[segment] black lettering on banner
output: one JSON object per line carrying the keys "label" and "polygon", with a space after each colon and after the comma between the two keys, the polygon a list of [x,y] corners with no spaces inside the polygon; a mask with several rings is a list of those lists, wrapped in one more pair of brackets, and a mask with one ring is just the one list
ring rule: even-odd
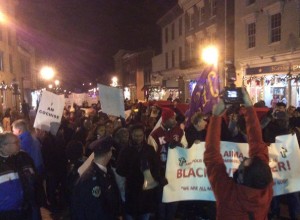
{"label": "black lettering on banner", "polygon": [[61,117],[52,113],[50,113],[44,110],[39,110],[39,113],[53,118],[58,119]]}

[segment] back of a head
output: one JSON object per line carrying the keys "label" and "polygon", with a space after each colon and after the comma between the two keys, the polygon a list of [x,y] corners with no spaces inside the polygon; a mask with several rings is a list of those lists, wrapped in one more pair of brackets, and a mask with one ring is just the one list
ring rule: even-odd
{"label": "back of a head", "polygon": [[112,147],[113,149],[114,142],[112,137],[108,136],[105,137],[96,141],[95,142],[93,147],[95,158],[98,158],[102,156],[111,150]]}
{"label": "back of a head", "polygon": [[28,131],[28,125],[26,121],[22,119],[19,119],[15,121],[12,123],[12,126],[19,129],[23,132]]}
{"label": "back of a head", "polygon": [[273,180],[271,170],[268,164],[266,163],[258,157],[253,157],[250,165],[245,167],[245,169],[243,177],[244,181],[243,185],[245,185],[252,188],[259,189],[263,189],[267,187]]}

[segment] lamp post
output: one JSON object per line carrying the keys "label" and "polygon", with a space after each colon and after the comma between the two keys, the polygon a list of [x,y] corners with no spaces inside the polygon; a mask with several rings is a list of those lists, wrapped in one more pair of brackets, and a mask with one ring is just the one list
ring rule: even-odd
{"label": "lamp post", "polygon": [[45,66],[41,68],[40,73],[42,79],[47,80],[47,81],[52,79],[55,75],[55,71],[54,68],[53,68],[49,66]]}
{"label": "lamp post", "polygon": [[218,64],[218,55],[219,57],[218,49],[214,46],[210,45],[212,46],[209,46],[203,49],[202,52],[201,56],[203,61],[207,64],[210,65],[214,65],[216,68]]}
{"label": "lamp post", "polygon": [[118,78],[114,76],[115,77],[112,77],[111,81],[112,79],[112,83],[110,85],[113,87],[117,87],[118,85]]}

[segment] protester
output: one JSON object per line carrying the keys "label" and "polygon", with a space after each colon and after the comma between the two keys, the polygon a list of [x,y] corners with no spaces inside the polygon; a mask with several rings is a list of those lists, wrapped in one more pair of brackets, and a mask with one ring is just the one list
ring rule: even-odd
{"label": "protester", "polygon": [[191,124],[185,130],[186,137],[188,144],[188,148],[192,147],[192,146],[195,142],[196,144],[202,142],[200,141],[205,141],[206,133],[207,120],[206,116],[202,113],[201,112],[197,112],[192,116],[191,120]]}
{"label": "protester", "polygon": [[23,151],[20,151],[20,147],[18,137],[11,133],[4,133],[0,135],[0,196],[0,220],[41,220],[41,214],[37,199],[37,176],[33,161],[27,153]]}
{"label": "protester", "polygon": [[217,205],[217,219],[227,220],[228,219],[268,219],[268,211],[273,192],[272,188],[273,184],[272,174],[268,164],[269,160],[267,145],[263,142],[262,137],[261,130],[257,129],[259,126],[259,122],[253,107],[249,96],[245,89],[243,89],[243,98],[246,109],[245,117],[249,147],[249,158],[245,158],[235,172],[232,179],[227,173],[225,165],[220,152],[220,138],[221,116],[225,110],[225,105],[222,99],[218,104],[214,106],[211,117],[206,138],[206,149],[204,155],[204,160],[207,170],[207,174],[215,196]]}
{"label": "protester", "polygon": [[90,148],[90,144],[96,140],[100,139],[104,137],[106,133],[105,124],[97,124],[95,127],[90,130],[88,134],[86,139],[85,152],[85,156],[89,157],[92,152],[92,149]]}
{"label": "protester", "polygon": [[12,131],[11,122],[12,124],[11,117],[11,109],[9,108],[7,108],[4,114],[4,116],[2,122],[3,130],[6,131],[10,132]]}
{"label": "protester", "polygon": [[131,127],[131,140],[129,146],[122,149],[119,156],[117,166],[117,173],[126,178],[125,199],[125,219],[130,220],[134,219],[137,220],[141,219],[146,220],[150,219],[150,214],[155,212],[158,201],[157,197],[158,193],[158,186],[161,181],[159,170],[159,159],[152,146],[148,145],[145,141],[144,130],[144,126],[141,124],[136,124]]}
{"label": "protester", "polygon": [[[168,108],[164,108],[162,112],[162,120],[161,125],[150,134],[148,138],[148,144],[152,145],[160,159],[160,171],[162,176],[165,176],[167,157],[168,149],[173,148],[177,146],[187,147],[187,143],[185,135],[183,130],[178,126],[175,118],[176,116],[175,112]],[[173,219],[175,216],[178,204],[178,202],[168,203],[162,203],[162,198],[163,184],[161,184],[160,201],[159,208],[158,219]]]}
{"label": "protester", "polygon": [[82,175],[79,179],[75,186],[73,194],[72,211],[72,220],[97,220],[99,219],[104,220],[115,220],[119,216],[120,212],[120,197],[113,173],[111,169],[107,166],[110,160],[112,155],[113,145],[113,141],[111,137],[107,137],[102,140],[98,144],[94,149],[94,160],[88,168]]}
{"label": "protester", "polygon": [[28,125],[29,127],[28,122],[22,119],[20,119],[13,122],[12,127],[13,133],[19,137],[21,146],[21,149],[28,153],[29,155],[33,160],[36,168],[39,174],[42,175],[42,174],[44,170],[44,165],[41,151],[41,147],[39,141],[32,136],[29,130]]}
{"label": "protester", "polygon": [[22,105],[22,111],[24,119],[26,119],[29,123],[30,119],[29,115],[30,111],[30,108],[28,104],[25,100],[23,100]]}
{"label": "protester", "polygon": [[51,211],[56,212],[63,208],[65,201],[65,181],[67,173],[67,163],[66,152],[64,146],[65,143],[57,136],[53,135],[49,132],[44,131],[39,129],[38,136],[42,146],[42,154],[44,162],[45,168],[46,191],[48,203],[48,207]]}

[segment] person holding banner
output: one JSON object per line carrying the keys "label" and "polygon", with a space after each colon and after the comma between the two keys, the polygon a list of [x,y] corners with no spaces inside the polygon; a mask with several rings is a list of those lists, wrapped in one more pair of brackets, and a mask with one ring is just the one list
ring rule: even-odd
{"label": "person holding banner", "polygon": [[204,162],[206,166],[209,180],[216,199],[217,207],[217,219],[227,220],[228,219],[242,220],[249,219],[257,219],[261,220],[268,219],[268,211],[272,199],[273,189],[273,180],[271,170],[268,164],[269,160],[267,145],[263,141],[259,121],[255,112],[250,98],[246,90],[243,87],[242,91],[245,108],[245,114],[247,137],[249,145],[249,158],[245,158],[234,173],[232,178],[227,174],[225,165],[220,150],[220,145],[221,125],[222,115],[225,111],[225,105],[222,99],[214,106],[207,133],[204,157]]}
{"label": "person holding banner", "polygon": [[[177,146],[187,147],[187,142],[184,131],[180,127],[177,123],[176,119],[176,115],[174,111],[168,108],[162,108],[162,119],[160,127],[156,128],[148,137],[148,144],[152,145],[160,159],[160,171],[162,176],[165,176],[167,158],[168,150],[169,148],[173,148]],[[174,219],[177,210],[178,202],[166,203],[159,203],[158,219],[163,220],[169,220]],[[160,188],[161,192],[160,193],[162,197],[163,191],[163,183]]]}

